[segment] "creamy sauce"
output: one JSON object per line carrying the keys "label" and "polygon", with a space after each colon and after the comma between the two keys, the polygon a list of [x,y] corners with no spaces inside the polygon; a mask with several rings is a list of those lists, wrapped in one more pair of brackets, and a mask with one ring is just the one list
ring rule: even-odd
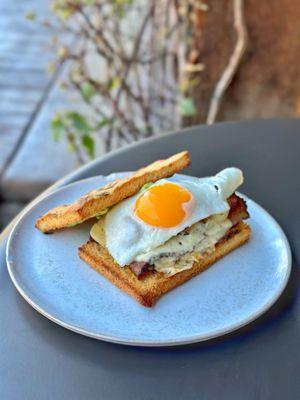
{"label": "creamy sauce", "polygon": [[[149,262],[158,271],[170,276],[192,267],[194,262],[206,254],[214,251],[216,243],[225,235],[232,225],[231,221],[228,218],[228,213],[225,213],[212,216],[193,225],[189,228],[170,239],[165,243],[150,251],[136,257],[136,261],[140,261]],[[95,224],[94,224],[90,232],[91,237],[102,246],[106,246],[105,233],[105,218],[103,218]]]}
{"label": "creamy sauce", "polygon": [[227,217],[228,213],[224,213],[207,218],[205,221],[201,221],[195,224],[190,228],[167,241],[166,243],[146,253],[136,257],[136,261],[140,261],[149,262],[158,271],[170,276],[192,267],[194,262],[201,257],[201,255],[215,251],[215,245],[226,233],[230,229],[232,225],[231,221]]}

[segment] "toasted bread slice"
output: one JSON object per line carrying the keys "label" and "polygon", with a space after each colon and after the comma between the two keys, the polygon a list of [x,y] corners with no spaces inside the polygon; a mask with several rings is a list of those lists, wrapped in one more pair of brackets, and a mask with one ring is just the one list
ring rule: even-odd
{"label": "toasted bread slice", "polygon": [[248,225],[243,222],[240,222],[231,228],[226,237],[218,242],[216,246],[215,251],[197,260],[191,269],[185,270],[172,276],[168,277],[161,273],[156,272],[150,273],[143,279],[139,280],[129,267],[122,268],[116,264],[106,248],[91,240],[79,248],[79,257],[118,287],[126,292],[134,298],[144,306],[148,307],[152,307],[159,298],[165,293],[182,284],[206,269],[225,255],[243,244],[249,239],[251,230]]}
{"label": "toasted bread slice", "polygon": [[188,166],[190,162],[189,151],[183,151],[165,160],[159,160],[137,171],[131,176],[116,180],[96,190],[90,192],[85,195],[72,204],[59,206],[51,210],[37,220],[36,227],[44,233],[48,233],[60,229],[74,226],[81,223],[90,218],[97,216],[101,211],[118,203],[124,199],[135,194],[148,182],[154,182],[160,179],[168,177]]}

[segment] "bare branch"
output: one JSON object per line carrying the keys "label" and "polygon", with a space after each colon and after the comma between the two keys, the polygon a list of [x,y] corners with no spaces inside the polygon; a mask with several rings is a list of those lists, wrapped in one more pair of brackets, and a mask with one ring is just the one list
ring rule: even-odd
{"label": "bare branch", "polygon": [[234,24],[235,29],[237,34],[237,41],[235,47],[227,65],[215,87],[210,104],[207,117],[206,123],[211,124],[215,122],[220,106],[223,97],[226,90],[229,86],[240,64],[242,58],[247,46],[247,31],[244,18],[244,0],[233,0]]}
{"label": "bare branch", "polygon": [[103,30],[94,26],[91,21],[89,16],[85,13],[83,9],[81,8],[79,11],[87,25],[96,35],[101,41],[101,42],[103,45],[104,49],[106,49],[112,56],[115,55],[115,51],[113,47],[109,42],[105,36]]}
{"label": "bare branch", "polygon": [[[119,2],[108,0],[102,0],[98,2],[88,2],[76,0],[65,0],[72,10],[71,18],[61,21],[65,28],[68,25],[76,30],[76,46],[71,47],[65,59],[70,59],[75,67],[70,74],[70,80],[92,112],[89,117],[93,121],[104,121],[103,125],[91,124],[94,134],[103,135],[103,142],[107,151],[125,142],[129,143],[141,137],[150,136],[167,127],[172,129],[175,120],[174,115],[178,100],[177,70],[173,68],[178,57],[177,47],[179,42],[185,39],[182,27],[186,22],[187,16],[178,14],[180,0],[149,0],[141,6],[141,2]],[[72,141],[71,135],[68,139],[78,153],[80,149]],[[128,29],[128,22],[133,20],[135,25]],[[94,70],[104,63],[103,70]]]}
{"label": "bare branch", "polygon": [[118,103],[124,84],[126,82],[130,69],[131,65],[133,61],[136,57],[138,53],[141,43],[143,36],[143,34],[145,30],[150,18],[152,15],[154,11],[155,5],[155,0],[152,0],[151,4],[149,8],[148,12],[144,18],[139,31],[138,31],[135,44],[133,50],[131,60],[132,61],[128,62],[123,76],[123,81],[118,92],[116,98]]}

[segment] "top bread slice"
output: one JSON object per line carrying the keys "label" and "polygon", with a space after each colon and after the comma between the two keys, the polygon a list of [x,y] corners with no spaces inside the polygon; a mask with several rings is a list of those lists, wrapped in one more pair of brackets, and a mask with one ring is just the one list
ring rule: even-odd
{"label": "top bread slice", "polygon": [[100,188],[90,192],[80,198],[72,204],[59,206],[50,210],[36,221],[36,227],[44,233],[49,233],[57,230],[74,226],[96,216],[104,210],[135,194],[147,183],[171,176],[189,165],[190,159],[188,151],[182,151],[165,160],[159,160],[145,167],[138,170],[130,176],[116,180]]}

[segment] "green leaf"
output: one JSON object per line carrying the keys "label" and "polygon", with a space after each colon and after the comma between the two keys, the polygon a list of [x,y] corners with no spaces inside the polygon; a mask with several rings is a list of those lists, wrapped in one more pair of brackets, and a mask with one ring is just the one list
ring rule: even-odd
{"label": "green leaf", "polygon": [[65,46],[60,46],[62,47],[58,48],[57,53],[57,57],[61,59],[64,59],[68,57],[69,51]]}
{"label": "green leaf", "polygon": [[95,5],[97,4],[99,0],[81,0],[84,5]]}
{"label": "green leaf", "polygon": [[47,70],[49,74],[53,74],[54,73],[56,68],[55,64],[50,62],[49,64],[48,62],[47,69]]}
{"label": "green leaf", "polygon": [[56,142],[58,142],[61,138],[65,131],[65,127],[64,123],[60,114],[58,114],[54,116],[51,122],[51,127],[53,139]]}
{"label": "green leaf", "polygon": [[36,13],[32,11],[30,11],[25,14],[26,19],[31,20],[32,20],[32,21],[36,19]]}
{"label": "green leaf", "polygon": [[82,76],[80,63],[74,60],[71,67],[70,76],[71,82],[76,83],[74,84],[81,83],[82,81]]}
{"label": "green leaf", "polygon": [[123,19],[126,15],[126,13],[125,9],[121,6],[116,6],[115,9],[115,14],[119,19]]}
{"label": "green leaf", "polygon": [[107,90],[113,90],[119,88],[121,83],[121,78],[119,76],[115,76],[115,77],[109,80],[106,84]]}
{"label": "green leaf", "polygon": [[119,19],[123,19],[126,15],[128,8],[129,7],[133,4],[133,0],[114,0],[114,6],[115,16],[119,18]]}
{"label": "green leaf", "polygon": [[79,133],[85,135],[83,134],[87,134],[91,132],[92,128],[84,116],[76,112],[70,112],[66,114],[68,115],[67,116],[71,122],[74,128]]}
{"label": "green leaf", "polygon": [[147,191],[151,186],[153,186],[154,183],[153,182],[149,182],[145,184],[145,186],[144,184],[140,190],[141,193],[143,193]]}
{"label": "green leaf", "polygon": [[99,220],[103,216],[109,211],[109,208],[106,208],[97,213],[94,217]]}
{"label": "green leaf", "polygon": [[119,76],[115,76],[112,80],[111,85],[111,89],[115,89],[119,87],[121,83],[121,78]]}
{"label": "green leaf", "polygon": [[191,98],[189,98],[185,97],[187,98],[182,98],[180,102],[179,107],[180,114],[184,117],[191,117],[195,116],[197,112],[195,104],[193,99]]}
{"label": "green leaf", "polygon": [[89,135],[85,135],[81,137],[82,144],[91,158],[94,158],[95,156],[95,146],[94,139]]}
{"label": "green leaf", "polygon": [[62,6],[64,5],[56,4],[59,2],[53,2],[51,5],[51,10],[62,20],[67,20],[76,10],[76,8],[71,6],[72,5],[66,6]]}
{"label": "green leaf", "polygon": [[96,126],[96,129],[99,129],[107,125],[111,124],[112,120],[107,118],[102,118],[104,119],[100,120]]}
{"label": "green leaf", "polygon": [[81,84],[81,92],[83,96],[86,100],[90,100],[96,93],[95,87],[88,81],[86,81]]}
{"label": "green leaf", "polygon": [[68,144],[67,148],[70,153],[74,153],[76,150],[76,148],[74,144],[70,142],[68,142]]}

